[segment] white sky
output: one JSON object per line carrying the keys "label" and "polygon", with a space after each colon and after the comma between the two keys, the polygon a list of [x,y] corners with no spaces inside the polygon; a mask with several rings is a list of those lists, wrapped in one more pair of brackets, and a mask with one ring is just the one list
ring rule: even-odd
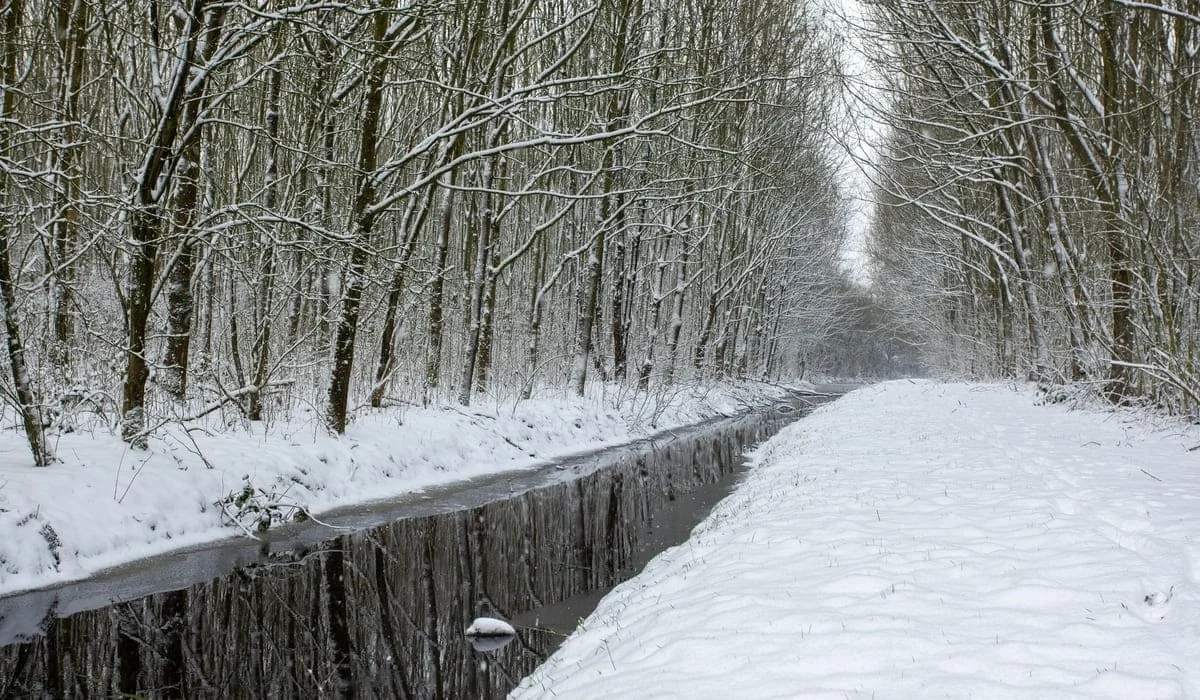
{"label": "white sky", "polygon": [[846,75],[847,89],[843,95],[842,108],[846,114],[846,133],[839,138],[848,155],[844,163],[841,174],[846,195],[851,198],[852,215],[850,236],[843,253],[844,264],[858,283],[870,283],[870,272],[867,268],[866,248],[868,232],[874,215],[873,188],[868,170],[876,160],[877,146],[881,140],[880,126],[863,101],[879,99],[874,70],[863,51],[867,39],[863,36],[864,12],[858,0],[820,0],[827,25],[837,38]]}

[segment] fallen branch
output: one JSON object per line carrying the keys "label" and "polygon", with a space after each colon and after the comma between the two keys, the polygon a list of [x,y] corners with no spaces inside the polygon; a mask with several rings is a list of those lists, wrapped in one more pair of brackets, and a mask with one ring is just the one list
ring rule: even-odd
{"label": "fallen branch", "polygon": [[260,388],[255,385],[247,385],[233,391],[227,391],[217,383],[225,397],[215,401],[204,407],[199,411],[190,415],[173,417],[161,420],[153,426],[146,428],[135,434],[134,439],[141,439],[149,436],[162,427],[170,423],[177,423],[181,424],[197,420],[220,409],[231,402],[240,405],[239,398],[258,392]]}

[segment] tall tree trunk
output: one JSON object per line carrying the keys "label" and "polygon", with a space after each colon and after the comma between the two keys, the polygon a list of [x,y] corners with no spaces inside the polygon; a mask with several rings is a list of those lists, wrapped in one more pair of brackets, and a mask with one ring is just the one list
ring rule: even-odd
{"label": "tall tree trunk", "polygon": [[237,319],[239,318],[237,291],[237,281],[234,275],[230,273],[228,281],[229,338],[230,344],[230,355],[236,381],[239,387],[247,385],[247,378],[242,358],[241,345],[241,328]]}
{"label": "tall tree trunk", "polygon": [[[333,211],[333,197],[337,139],[339,127],[336,113],[344,96],[337,99],[326,99],[320,112],[320,155],[316,172],[318,196],[313,199],[313,218],[321,226],[331,228],[335,226]],[[314,267],[315,286],[317,290],[316,311],[319,343],[327,342],[334,301],[334,292],[331,282],[336,274],[332,253],[333,246],[322,241],[316,243],[325,249]],[[318,59],[320,63],[318,86],[327,94],[334,93],[337,89],[338,75],[336,71],[336,39],[323,35],[319,40]]]}
{"label": "tall tree trunk", "polygon": [[[177,401],[183,401],[186,396],[193,319],[195,306],[193,285],[198,239],[195,228],[200,202],[204,125],[201,120],[206,104],[205,84],[193,87],[184,105],[182,123],[184,142],[179,145],[178,163],[174,168],[177,181],[172,225],[180,246],[169,271],[166,288],[168,329],[161,384],[168,395]],[[208,63],[216,49],[225,9],[216,9],[208,15],[197,63],[201,65]]]}
{"label": "tall tree trunk", "polygon": [[421,195],[410,200],[409,210],[404,218],[404,227],[397,258],[388,290],[385,317],[381,334],[379,358],[375,375],[375,380],[370,399],[370,405],[375,408],[381,407],[395,363],[395,336],[398,324],[399,309],[408,263],[415,249],[417,238],[422,230],[431,207],[436,188],[430,186],[423,191]]}
{"label": "tall tree trunk", "polygon": [[688,232],[676,234],[679,245],[679,257],[675,287],[672,292],[673,296],[672,313],[669,322],[667,337],[667,354],[664,370],[664,382],[667,386],[674,382],[678,353],[679,342],[681,337],[688,279],[689,245],[687,240]]}
{"label": "tall tree trunk", "polygon": [[490,269],[493,256],[494,237],[498,229],[498,221],[492,196],[487,192],[493,185],[497,163],[489,157],[483,164],[482,182],[484,206],[478,217],[479,223],[476,232],[473,266],[469,285],[467,342],[457,401],[465,406],[470,404],[477,363],[485,325],[489,320],[484,318],[488,283],[492,274]]}
{"label": "tall tree trunk", "polygon": [[[174,227],[179,240],[179,248],[169,272],[166,289],[168,331],[166,351],[163,360],[160,383],[166,393],[177,401],[184,401],[186,394],[192,324],[195,303],[192,284],[195,267],[197,241],[194,229],[199,200],[201,170],[200,166],[201,138],[199,134],[181,153],[181,162],[174,205]],[[189,119],[195,119],[192,103],[187,109]]]}
{"label": "tall tree trunk", "polygon": [[80,214],[78,206],[79,180],[76,140],[79,96],[83,78],[89,4],[75,0],[59,0],[56,8],[55,27],[60,49],[59,103],[62,114],[61,144],[51,152],[58,182],[51,235],[54,269],[51,278],[52,290],[53,338],[52,359],[63,368],[70,362],[70,347],[74,331],[74,296],[76,239]]}
{"label": "tall tree trunk", "polygon": [[1068,322],[1071,355],[1070,380],[1077,381],[1087,377],[1086,358],[1089,341],[1089,322],[1090,312],[1086,301],[1087,293],[1081,283],[1077,262],[1078,257],[1069,246],[1066,224],[1058,182],[1040,135],[1030,134],[1027,138],[1036,155],[1036,164],[1033,169],[1046,213],[1047,233],[1049,237],[1065,298],[1064,309]]}
{"label": "tall tree trunk", "polygon": [[[609,230],[613,227],[614,212],[618,216],[624,212],[624,202],[614,202],[612,194],[617,188],[617,169],[624,165],[620,156],[621,145],[619,141],[605,148],[600,165],[603,173],[602,188],[595,238],[588,254],[583,284],[580,288],[579,301],[579,312],[570,382],[571,390],[578,396],[584,396],[587,370],[593,348],[593,333],[597,326],[600,313],[600,294],[604,270],[604,259]],[[613,45],[610,64],[612,73],[619,74],[629,69],[630,21],[640,15],[641,3],[637,0],[621,0],[609,8],[613,13]],[[604,116],[607,130],[618,129],[628,121],[628,96],[614,91],[609,97]]]}
{"label": "tall tree trunk", "polygon": [[[0,234],[0,303],[3,307],[8,356],[17,402],[17,407],[36,466],[46,466],[54,461],[54,455],[44,436],[40,402],[36,396],[26,360],[25,348],[21,337],[19,316],[16,306],[15,286],[10,267],[10,227],[7,222]],[[4,177],[0,175],[0,192],[5,186]],[[0,141],[7,141],[5,137],[0,136]]]}
{"label": "tall tree trunk", "polygon": [[654,245],[655,257],[658,261],[654,277],[654,288],[651,295],[652,301],[652,312],[649,326],[650,330],[650,336],[647,340],[647,348],[639,367],[638,380],[638,388],[644,391],[649,389],[651,374],[653,370],[655,358],[655,349],[661,329],[662,304],[665,298],[664,285],[666,270],[666,264],[662,261],[662,257],[665,253],[661,245]]}
{"label": "tall tree trunk", "polygon": [[[262,397],[269,379],[272,317],[277,258],[273,240],[268,236],[260,237],[257,287],[255,297],[255,332],[252,350],[253,372],[252,382],[255,388],[248,397],[248,419],[261,422],[263,413]],[[279,151],[281,96],[283,75],[278,64],[283,59],[284,45],[283,27],[277,24],[275,49],[268,78],[268,88],[266,112],[264,121],[269,153],[264,175],[264,210],[273,214],[278,206],[280,181],[279,170]]]}
{"label": "tall tree trunk", "polygon": [[[444,187],[441,194],[440,203],[438,238],[435,246],[433,278],[431,286],[427,326],[428,334],[428,343],[424,381],[426,401],[432,398],[429,394],[440,386],[442,359],[442,352],[444,333],[444,293],[450,235],[453,223],[453,191],[451,187]],[[449,175],[452,186],[456,178],[456,170]]]}
{"label": "tall tree trunk", "polygon": [[521,398],[528,399],[532,397],[538,371],[543,306],[549,290],[544,287],[547,248],[544,236],[539,238],[532,262],[533,267],[530,288],[530,307],[528,334],[526,349],[526,378],[522,389]]}
{"label": "tall tree trunk", "polygon": [[351,212],[352,248],[345,278],[342,307],[334,341],[333,364],[325,418],[329,428],[339,434],[345,432],[355,343],[362,297],[366,284],[366,266],[376,214],[372,209],[376,198],[376,175],[384,81],[390,61],[383,48],[390,20],[387,13],[380,11],[373,16],[373,37],[375,49],[367,74],[359,149],[358,170],[359,176]]}
{"label": "tall tree trunk", "polygon": [[996,360],[1001,376],[1009,380],[1015,377],[1017,364],[1015,334],[1013,321],[1014,311],[1014,304],[1009,273],[1004,267],[1003,261],[992,255],[991,260],[991,268],[996,279],[994,311],[997,339]]}
{"label": "tall tree trunk", "polygon": [[[1106,6],[1099,23],[1100,68],[1099,113],[1102,132],[1093,134],[1081,128],[1081,121],[1071,108],[1063,86],[1056,81],[1049,82],[1055,115],[1066,141],[1079,160],[1086,165],[1084,172],[1099,201],[1104,241],[1108,259],[1111,333],[1113,339],[1107,394],[1110,401],[1119,402],[1128,396],[1133,355],[1132,274],[1124,229],[1124,218],[1129,188],[1124,169],[1125,127],[1125,82],[1122,78],[1122,67],[1126,58],[1121,40],[1123,25],[1121,11],[1114,4]],[[1057,34],[1052,5],[1039,6],[1036,16],[1048,71],[1054,75],[1065,75],[1064,59],[1066,52]]]}
{"label": "tall tree trunk", "polygon": [[186,19],[184,46],[174,65],[166,98],[161,102],[157,125],[150,139],[150,145],[135,179],[129,219],[130,243],[129,281],[126,293],[126,367],[122,398],[122,438],[135,447],[144,448],[146,444],[145,396],[149,370],[146,342],[147,325],[153,299],[155,265],[164,224],[160,200],[171,177],[172,153],[178,133],[187,133],[195,124],[187,122],[185,118],[199,114],[186,108],[189,99],[196,99],[203,94],[204,79],[196,80],[191,72],[198,64],[197,48],[203,34],[209,34],[208,50],[215,50],[215,37],[224,19],[225,7],[219,6],[209,10],[206,0],[194,0]]}
{"label": "tall tree trunk", "polygon": [[603,263],[607,222],[601,221],[590,248],[584,271],[584,280],[579,289],[579,314],[574,345],[574,352],[570,380],[571,391],[578,396],[584,396],[587,371],[592,349],[593,328],[598,317],[600,291],[603,269]]}
{"label": "tall tree trunk", "polygon": [[628,359],[626,332],[626,318],[627,314],[625,292],[626,292],[625,277],[630,273],[626,273],[627,257],[625,232],[621,230],[622,221],[618,220],[618,241],[615,247],[614,274],[616,278],[612,294],[610,327],[613,351],[613,368],[615,381],[622,382],[626,379]]}
{"label": "tall tree trunk", "polygon": [[719,292],[714,289],[709,295],[704,322],[696,342],[693,354],[693,368],[698,372],[703,372],[708,346],[711,341],[719,307]]}
{"label": "tall tree trunk", "polygon": [[1128,398],[1131,392],[1134,354],[1134,332],[1133,283],[1131,245],[1125,232],[1129,184],[1126,173],[1125,152],[1132,134],[1126,128],[1129,117],[1125,110],[1131,107],[1136,86],[1128,84],[1125,74],[1130,57],[1129,26],[1124,12],[1113,6],[1107,6],[1101,17],[1100,45],[1102,58],[1101,96],[1103,107],[1108,183],[1108,196],[1101,199],[1105,241],[1108,257],[1112,309],[1111,320],[1113,342],[1108,391],[1110,400],[1116,403]]}
{"label": "tall tree trunk", "polygon": [[489,265],[489,272],[481,310],[481,331],[477,357],[475,376],[475,390],[478,394],[487,390],[493,362],[496,316],[496,306],[498,290],[498,274],[495,270],[499,260],[493,238],[493,252]]}
{"label": "tall tree trunk", "polygon": [[149,375],[149,367],[146,355],[146,327],[150,312],[158,234],[161,228],[159,214],[139,208],[132,213],[130,229],[133,248],[130,255],[129,280],[126,296],[126,315],[127,337],[125,378],[122,397],[122,439],[143,450],[147,445],[143,432],[146,426],[145,406],[146,386]]}
{"label": "tall tree trunk", "polygon": [[[1043,324],[1041,308],[1029,260],[1029,253],[1026,244],[1022,221],[1006,185],[1000,183],[999,179],[1007,176],[1003,173],[997,173],[997,193],[1003,209],[1002,214],[1008,230],[1008,238],[1013,255],[1019,282],[1026,307],[1029,337],[1034,353],[1033,381],[1043,385],[1051,380],[1051,369],[1048,345]],[[1016,187],[1016,183],[1012,183],[1010,178],[1011,186]]]}
{"label": "tall tree trunk", "polygon": [[[5,209],[0,227],[0,302],[3,312],[9,364],[12,374],[19,412],[36,466],[48,466],[54,459],[51,449],[45,440],[39,403],[35,394],[26,359],[25,347],[22,340],[15,285],[10,262],[10,248],[14,227],[10,210],[8,166],[0,167],[0,192]],[[3,14],[2,58],[3,95],[0,99],[0,156],[9,159],[12,145],[15,104],[21,49],[19,45],[19,35],[24,9],[21,0],[8,0],[0,9]]]}

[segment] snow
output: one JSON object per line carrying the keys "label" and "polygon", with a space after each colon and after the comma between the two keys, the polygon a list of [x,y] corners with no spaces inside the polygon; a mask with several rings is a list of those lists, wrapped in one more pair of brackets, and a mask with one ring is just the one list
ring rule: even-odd
{"label": "snow", "polygon": [[[522,401],[496,401],[465,407],[362,409],[343,437],[328,435],[315,411],[271,424],[172,424],[156,432],[147,451],[130,450],[109,427],[99,427],[51,437],[53,449],[62,462],[45,469],[34,468],[23,436],[14,430],[0,432],[0,595],[67,582],[136,559],[255,532],[260,522],[275,523],[293,516],[299,507],[316,516],[336,508],[392,498],[484,474],[542,466],[567,455],[616,444],[719,414],[732,414],[783,392],[776,386],[750,383],[701,391],[681,388],[649,395],[600,386],[586,398],[558,396]],[[240,511],[237,524],[226,516]]]}
{"label": "snow", "polygon": [[520,698],[895,698],[1200,698],[1200,432],[1196,427],[1134,413],[1040,405],[1032,388],[900,381],[859,389],[786,429],[755,452],[748,479],[701,524],[685,544],[662,553],[640,575],[613,590],[556,653],[512,693]]}
{"label": "snow", "polygon": [[465,631],[465,635],[469,637],[475,636],[480,637],[511,636],[515,635],[515,630],[512,625],[505,621],[497,618],[489,617],[477,617]]}
{"label": "snow", "polygon": [[478,652],[489,653],[499,650],[514,640],[516,632],[512,625],[501,619],[490,617],[477,617],[465,631],[465,635],[470,642],[473,649]]}

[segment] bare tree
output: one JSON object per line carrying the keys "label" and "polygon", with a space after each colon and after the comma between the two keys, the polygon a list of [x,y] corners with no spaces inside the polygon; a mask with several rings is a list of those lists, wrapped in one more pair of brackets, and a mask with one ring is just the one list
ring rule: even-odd
{"label": "bare tree", "polygon": [[[6,164],[0,171],[0,193],[6,195],[4,221],[0,231],[0,303],[3,309],[8,358],[13,380],[13,401],[20,415],[36,466],[46,466],[54,461],[54,455],[46,441],[43,429],[42,411],[34,391],[21,332],[14,277],[12,272],[10,251],[15,227],[11,201],[8,196],[12,184]],[[0,157],[7,161],[12,157],[12,149],[16,95],[19,85],[22,56],[19,36],[24,16],[24,5],[18,0],[8,0],[0,9],[0,16],[3,20],[0,53],[3,63],[0,67],[3,83],[0,99]]]}

